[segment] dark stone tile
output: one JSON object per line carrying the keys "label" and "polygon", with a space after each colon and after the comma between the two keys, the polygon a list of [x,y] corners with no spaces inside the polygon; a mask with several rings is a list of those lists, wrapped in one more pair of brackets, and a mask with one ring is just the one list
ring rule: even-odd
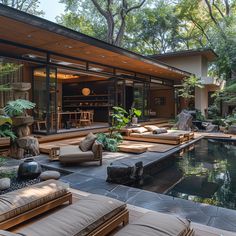
{"label": "dark stone tile", "polygon": [[157,204],[159,205],[162,200],[159,196],[158,194],[146,191],[141,191],[134,196],[129,198],[127,202],[129,204],[130,204],[146,208],[156,210],[154,209],[153,209],[153,205]]}
{"label": "dark stone tile", "polygon": [[72,185],[77,184],[81,184],[85,182],[89,181],[93,179],[92,177],[82,175],[78,173],[75,173],[71,174],[64,176],[59,180],[61,180],[65,182],[70,183]]}
{"label": "dark stone tile", "polygon": [[133,197],[137,194],[141,192],[142,190],[135,188],[133,188],[121,185],[118,185],[118,186],[111,190],[110,195],[112,197],[125,202],[132,197]]}
{"label": "dark stone tile", "polygon": [[78,189],[82,191],[94,193],[104,194],[103,193],[109,192],[117,186],[116,184],[112,184],[108,183],[101,179],[97,179],[93,178],[92,179],[82,183],[76,184],[72,184],[71,187],[77,189]]}
{"label": "dark stone tile", "polygon": [[236,227],[235,222],[229,221],[228,220],[223,218],[224,217],[212,217],[210,221],[209,221],[207,225],[221,229],[231,231],[236,232]]}

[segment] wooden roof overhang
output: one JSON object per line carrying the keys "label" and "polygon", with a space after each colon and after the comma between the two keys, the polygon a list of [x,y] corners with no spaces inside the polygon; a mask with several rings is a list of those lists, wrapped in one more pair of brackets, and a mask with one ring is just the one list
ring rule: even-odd
{"label": "wooden roof overhang", "polygon": [[157,54],[151,55],[148,57],[155,59],[160,60],[168,58],[177,58],[181,57],[196,56],[201,55],[199,56],[204,56],[209,61],[213,61],[217,59],[218,57],[218,56],[212,49],[208,48],[204,48],[200,49],[184,50],[174,52],[170,52],[162,54]]}
{"label": "wooden roof overhang", "polygon": [[[167,65],[163,63],[110,44],[69,29],[49,21],[17,10],[0,4],[0,55],[11,55],[20,59],[36,51],[41,56],[45,53],[48,55],[54,56],[55,60],[60,60],[64,57],[66,57],[75,63],[77,61],[95,63],[96,65],[100,65],[100,71],[103,70],[102,66],[107,66],[115,70],[119,69],[141,74],[156,78],[167,79],[175,81],[179,81],[185,77],[190,75],[189,73]],[[88,66],[86,63],[84,66]]]}

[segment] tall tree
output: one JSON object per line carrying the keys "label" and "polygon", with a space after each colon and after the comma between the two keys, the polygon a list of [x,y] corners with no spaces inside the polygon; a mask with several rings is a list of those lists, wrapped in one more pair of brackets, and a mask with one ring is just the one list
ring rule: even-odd
{"label": "tall tree", "polygon": [[40,2],[39,0],[0,0],[0,3],[17,9],[34,15],[40,16],[44,15],[44,12],[41,10],[39,10],[39,6]]}
{"label": "tall tree", "polygon": [[[61,0],[62,3],[66,4],[66,10],[69,12],[73,12],[73,14],[77,14],[78,17],[82,15],[84,12],[89,10],[90,14],[86,15],[87,19],[89,19],[92,23],[99,19],[99,21],[106,24],[106,38],[105,36],[107,42],[121,47],[123,37],[124,37],[126,26],[127,17],[136,10],[141,8],[147,0],[88,0],[84,0],[79,2],[75,0]],[[96,12],[95,15],[91,15],[92,12]],[[60,18],[63,19],[63,17]]]}

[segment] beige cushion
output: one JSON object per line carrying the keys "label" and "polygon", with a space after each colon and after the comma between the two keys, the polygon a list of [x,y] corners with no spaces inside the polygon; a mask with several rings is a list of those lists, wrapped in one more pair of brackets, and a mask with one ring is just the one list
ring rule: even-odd
{"label": "beige cushion", "polygon": [[125,208],[126,204],[117,200],[102,196],[92,194],[87,197],[81,199],[75,203],[56,212],[44,218],[21,229],[19,233],[21,233],[27,236],[43,236],[41,235],[50,236],[73,236],[78,235],[83,236],[89,234],[93,230]]}
{"label": "beige cushion", "polygon": [[0,222],[4,221],[15,216],[39,206],[52,200],[64,195],[68,192],[68,184],[59,181],[53,180],[50,180],[43,182],[24,188],[11,192],[1,195],[0,196]]}
{"label": "beige cushion", "polygon": [[146,125],[143,127],[149,130],[147,131],[153,131],[159,128],[158,126],[152,125]]}
{"label": "beige cushion", "polygon": [[2,230],[0,230],[0,236],[20,236],[20,234],[13,233],[8,231]]}
{"label": "beige cushion", "polygon": [[195,233],[194,236],[236,236],[236,232],[232,232],[208,226],[196,223],[193,223],[191,224],[194,229]]}
{"label": "beige cushion", "polygon": [[87,160],[92,160],[94,157],[94,153],[91,151],[83,152],[78,146],[74,145],[66,145],[68,146],[63,146],[60,148],[60,152],[59,161],[65,163],[78,163],[83,162]]}
{"label": "beige cushion", "polygon": [[96,139],[96,137],[93,133],[89,133],[86,137],[86,138],[81,141],[79,145],[80,149],[84,152],[91,150],[93,144]]}
{"label": "beige cushion", "polygon": [[190,230],[190,222],[187,220],[176,217],[176,216],[159,213],[155,212],[151,212],[146,214],[137,220],[133,222],[126,226],[117,233],[114,235],[119,236],[185,236],[187,232],[191,231]]}
{"label": "beige cushion", "polygon": [[182,135],[169,133],[157,134],[153,134],[149,132],[140,134],[136,133],[131,133],[130,136],[141,138],[146,138],[155,139],[159,140],[157,139],[172,140],[178,140],[182,137],[180,136]]}
{"label": "beige cushion", "polygon": [[143,133],[148,131],[149,130],[143,127],[139,127],[137,128],[132,128],[132,132],[137,133]]}

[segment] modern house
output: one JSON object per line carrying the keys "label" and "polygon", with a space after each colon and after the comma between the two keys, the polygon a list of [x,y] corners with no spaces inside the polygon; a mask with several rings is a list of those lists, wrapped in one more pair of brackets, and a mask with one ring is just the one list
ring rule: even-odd
{"label": "modern house", "polygon": [[[11,63],[20,65],[18,70],[7,75],[1,74],[1,84],[10,84],[14,82],[30,82],[32,86],[30,93],[30,99],[37,104],[34,113],[35,120],[44,127],[34,126],[34,132],[57,133],[65,128],[65,121],[69,118],[77,121],[80,111],[91,111],[94,115],[94,121],[99,124],[108,122],[109,113],[113,105],[124,106],[127,110],[132,106],[142,110],[142,120],[161,117],[172,117],[176,114],[174,99],[174,86],[180,84],[183,78],[190,76],[190,73],[150,58],[135,53],[77,32],[43,19],[0,4],[0,55],[2,64]],[[12,92],[1,92],[0,106],[4,106],[8,100],[12,100]],[[153,107],[158,107],[158,112],[153,112]],[[162,94],[160,90],[166,91]]]}
{"label": "modern house", "polygon": [[207,115],[207,108],[211,105],[213,101],[211,97],[212,93],[220,89],[225,84],[216,78],[209,76],[209,67],[210,63],[216,60],[217,56],[212,49],[204,49],[200,50],[187,50],[181,51],[162,54],[153,55],[150,57],[165,63],[176,68],[186,71],[200,78],[203,88],[195,88],[195,95],[194,104],[195,108],[201,111],[203,115]]}
{"label": "modern house", "polygon": [[[207,76],[207,64],[218,56],[211,50],[194,50],[163,54],[146,57],[74,31],[46,20],[0,4],[0,54],[1,64],[12,63],[18,65],[18,70],[8,74],[0,73],[0,84],[10,84],[14,82],[30,82],[32,86],[30,93],[30,99],[37,104],[33,114],[37,123],[34,127],[34,132],[49,134],[60,132],[72,126],[77,127],[82,110],[93,114],[93,122],[98,126],[108,125],[109,114],[113,106],[121,106],[128,110],[133,106],[143,112],[140,119],[144,121],[161,118],[173,118],[182,108],[180,100],[176,92],[183,79],[193,74],[200,76],[205,89],[196,89],[195,96],[195,107],[204,113],[210,103],[210,94],[221,86],[216,79]],[[0,96],[0,107],[4,106],[13,96],[12,91],[6,92],[1,91]],[[65,124],[68,119],[73,125]]]}

